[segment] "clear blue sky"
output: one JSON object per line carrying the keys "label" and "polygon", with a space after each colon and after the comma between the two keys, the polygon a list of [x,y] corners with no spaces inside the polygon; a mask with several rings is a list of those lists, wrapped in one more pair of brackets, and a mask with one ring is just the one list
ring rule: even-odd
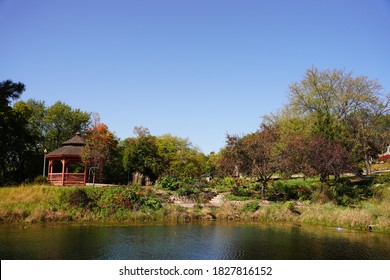
{"label": "clear blue sky", "polygon": [[22,97],[23,101],[32,98],[45,101],[48,106],[59,100],[88,112],[99,112],[102,121],[121,139],[133,136],[133,127],[141,125],[150,129],[153,136],[168,133],[188,139],[204,152],[218,151],[225,143],[225,133],[238,134],[253,132],[258,129],[262,116],[275,111],[286,103],[288,88],[291,82],[301,80],[307,68],[315,66],[321,70],[339,68],[377,80],[390,92],[390,0],[384,0],[273,1],[253,0],[109,0],[105,1],[57,0],[0,0],[0,80],[10,79],[25,83],[27,90]]}

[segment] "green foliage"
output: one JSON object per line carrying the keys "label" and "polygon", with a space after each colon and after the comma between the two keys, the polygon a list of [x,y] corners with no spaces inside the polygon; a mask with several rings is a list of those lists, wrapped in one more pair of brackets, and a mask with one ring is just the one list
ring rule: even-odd
{"label": "green foliage", "polygon": [[201,190],[208,186],[207,182],[201,179],[187,178],[179,178],[166,175],[159,182],[159,187],[172,191],[176,191],[177,196],[184,196],[192,198],[199,202],[204,201],[208,201],[212,195],[210,192],[203,193]]}
{"label": "green foliage", "polygon": [[381,174],[376,176],[373,182],[375,184],[385,184],[390,183],[390,173],[385,173],[387,174]]}
{"label": "green foliage", "polygon": [[231,188],[231,194],[235,196],[246,197],[251,197],[253,194],[253,190],[246,186],[235,186]]}
{"label": "green foliage", "polygon": [[39,175],[35,177],[33,183],[36,184],[45,185],[49,184],[48,178],[41,175]]}
{"label": "green foliage", "polygon": [[372,189],[370,185],[365,185],[355,184],[351,182],[348,178],[340,178],[331,188],[335,202],[339,205],[343,205],[345,206],[359,203],[361,200],[369,198],[373,195]]}
{"label": "green foliage", "polygon": [[308,200],[311,198],[313,191],[313,187],[302,184],[290,184],[286,182],[282,181],[277,181],[267,190],[267,199],[274,201],[302,200],[300,201]]}
{"label": "green foliage", "polygon": [[209,165],[208,158],[203,153],[199,152],[199,149],[193,145],[189,140],[173,136],[169,134],[165,134],[156,138],[159,158],[161,159],[161,170],[162,174],[170,174],[180,178],[191,177],[198,177],[205,173],[209,169],[213,169]]}
{"label": "green foliage", "polygon": [[249,202],[245,204],[240,208],[240,212],[253,212],[257,211],[260,207],[257,201],[251,201],[253,202]]}
{"label": "green foliage", "polygon": [[144,210],[145,209],[150,209],[156,211],[162,208],[162,204],[161,199],[156,198],[152,197],[144,197],[141,204]]}
{"label": "green foliage", "polygon": [[173,190],[171,191],[176,191],[180,186],[180,182],[178,178],[171,176],[167,175],[163,177],[162,177],[158,183],[158,186],[164,189]]}
{"label": "green foliage", "polygon": [[193,194],[195,193],[199,193],[201,189],[202,189],[208,186],[208,182],[202,179],[195,179],[190,177],[180,178],[175,177],[173,176],[167,175],[163,177],[162,177],[158,184],[159,187],[169,190],[173,191],[177,191],[182,194],[185,195],[185,193]]}
{"label": "green foliage", "polygon": [[124,151],[123,164],[126,170],[131,174],[137,172],[143,175],[149,177],[153,182],[157,179],[161,172],[161,159],[158,153],[158,149],[156,141],[156,137],[148,134],[142,134],[135,138],[131,138],[127,139],[125,144]]}
{"label": "green foliage", "polygon": [[49,107],[45,109],[44,117],[43,121],[45,125],[45,145],[49,151],[56,149],[61,146],[62,142],[63,142],[73,137],[76,132],[84,133],[90,123],[90,114],[79,109],[73,109],[68,105],[62,102],[58,101],[56,103]]}
{"label": "green foliage", "polygon": [[333,192],[332,191],[327,184],[323,184],[323,182],[318,188],[314,189],[312,194],[311,199],[312,202],[324,204],[329,202],[333,202],[334,196]]}
{"label": "green foliage", "polygon": [[194,186],[188,185],[184,186],[183,186],[178,189],[177,190],[177,195],[182,196],[192,196],[194,197],[200,193],[200,189]]}
{"label": "green foliage", "polygon": [[224,192],[229,191],[232,187],[236,186],[237,182],[235,178],[227,176],[228,177],[220,178],[214,178],[209,182],[209,186],[212,187],[216,188],[219,192]]}
{"label": "green foliage", "polygon": [[105,217],[115,216],[124,218],[127,215],[135,211],[156,211],[162,208],[162,200],[153,193],[144,191],[138,186],[130,186],[128,187],[118,187],[96,188],[91,188],[63,189],[60,196],[59,205],[69,204],[72,207],[81,208],[98,213],[99,213]]}
{"label": "green foliage", "polygon": [[72,192],[69,197],[69,203],[71,206],[80,207],[86,207],[91,201],[87,194],[83,189],[78,188]]}
{"label": "green foliage", "polygon": [[36,157],[36,144],[37,138],[31,131],[28,125],[28,120],[32,113],[31,108],[25,102],[21,101],[15,102],[12,108],[12,101],[17,100],[25,90],[24,84],[20,83],[15,83],[9,80],[0,83],[0,171],[0,185],[10,185],[19,183],[35,177],[39,173],[35,173],[39,162]]}

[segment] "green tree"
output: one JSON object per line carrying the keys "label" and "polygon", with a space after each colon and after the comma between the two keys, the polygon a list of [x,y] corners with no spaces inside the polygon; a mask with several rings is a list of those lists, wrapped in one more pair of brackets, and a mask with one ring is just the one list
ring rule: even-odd
{"label": "green tree", "polygon": [[38,149],[40,149],[42,153],[44,149],[45,137],[45,131],[47,130],[47,126],[45,122],[45,117],[47,109],[46,106],[45,101],[40,101],[33,99],[29,99],[25,102],[29,107],[31,109],[31,113],[29,118],[28,121],[28,127],[31,132],[38,140],[37,144],[38,144],[37,150]]}
{"label": "green tree", "polygon": [[0,83],[0,162],[0,185],[11,183],[17,183],[22,181],[28,177],[29,173],[28,163],[30,158],[33,144],[35,140],[28,130],[28,119],[31,113],[29,106],[23,102],[16,102],[13,107],[11,105],[12,101],[18,99],[25,90],[24,84],[20,83],[15,83],[10,80],[5,81]]}
{"label": "green tree", "polygon": [[336,143],[341,143],[346,150],[353,155],[356,161],[364,161],[366,164],[366,170],[369,174],[369,164],[370,156],[375,155],[378,151],[378,140],[386,129],[381,121],[389,113],[389,94],[385,93],[382,87],[377,81],[369,79],[364,76],[353,77],[352,73],[348,73],[342,70],[333,70],[319,71],[317,68],[313,67],[306,71],[304,78],[299,82],[292,83],[290,87],[289,102],[288,108],[303,119],[312,120],[311,135],[324,137],[329,141]]}
{"label": "green tree", "polygon": [[125,139],[123,154],[124,152],[123,163],[125,168],[130,174],[138,172],[148,177],[153,181],[162,176],[168,174],[179,178],[192,177],[199,177],[205,173],[207,169],[208,159],[197,147],[193,146],[189,140],[167,134],[160,136],[152,136],[147,128],[139,127],[135,127],[134,133],[137,137]]}
{"label": "green tree", "polygon": [[205,173],[206,170],[207,158],[203,153],[201,153],[197,147],[193,146],[189,140],[167,134],[157,137],[157,142],[159,158],[161,159],[161,175],[170,174],[179,177],[198,177]]}
{"label": "green tree", "polygon": [[79,109],[73,109],[68,105],[59,101],[47,108],[46,113],[44,118],[45,128],[45,146],[50,150],[56,149],[61,146],[62,143],[70,138],[77,132],[84,133],[90,124],[90,113],[84,112]]}
{"label": "green tree", "polygon": [[157,179],[161,172],[161,160],[159,156],[158,151],[157,140],[155,136],[150,135],[149,130],[141,127],[135,127],[134,132],[137,137],[125,139],[125,143],[123,159],[123,165],[127,172],[131,174],[138,172],[146,176],[153,181]]}

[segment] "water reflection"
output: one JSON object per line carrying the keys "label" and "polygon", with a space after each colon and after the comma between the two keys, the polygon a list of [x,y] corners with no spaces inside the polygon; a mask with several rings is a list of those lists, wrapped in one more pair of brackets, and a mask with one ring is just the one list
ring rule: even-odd
{"label": "water reflection", "polygon": [[274,259],[278,260],[337,259],[390,259],[390,235],[374,233],[350,231],[346,230],[338,231],[332,228],[314,227],[263,225],[256,224],[250,225],[213,223],[207,224],[115,226],[77,226],[71,225],[15,227],[15,226],[0,226],[0,259],[175,259]]}

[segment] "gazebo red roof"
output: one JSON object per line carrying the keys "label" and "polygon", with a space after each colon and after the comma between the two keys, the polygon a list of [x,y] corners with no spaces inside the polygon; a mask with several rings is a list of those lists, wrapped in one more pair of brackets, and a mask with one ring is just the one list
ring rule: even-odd
{"label": "gazebo red roof", "polygon": [[62,147],[59,148],[51,152],[46,155],[47,158],[54,158],[67,156],[72,157],[79,157],[84,146],[85,146],[85,142],[83,138],[81,137],[80,133],[77,133],[74,137],[64,142],[63,141]]}

